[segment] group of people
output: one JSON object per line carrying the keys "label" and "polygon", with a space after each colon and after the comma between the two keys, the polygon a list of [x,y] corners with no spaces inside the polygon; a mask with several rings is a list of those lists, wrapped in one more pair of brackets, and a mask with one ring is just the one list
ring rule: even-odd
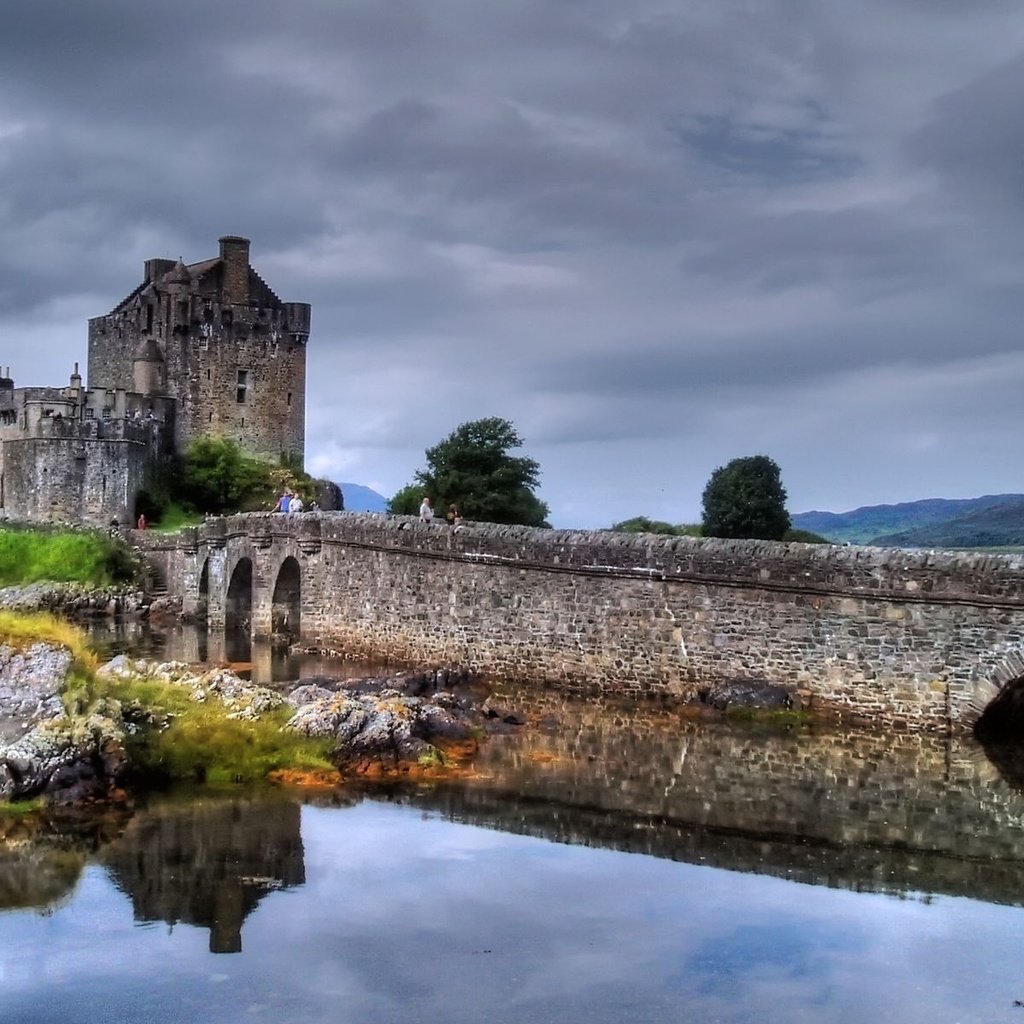
{"label": "group of people", "polygon": [[[421,503],[419,511],[419,517],[422,522],[429,523],[433,521],[434,517],[434,512],[430,498],[425,496]],[[449,506],[445,519],[448,525],[455,526],[460,525],[463,521],[461,514],[456,504],[452,502]]]}
{"label": "group of people", "polygon": [[[301,513],[307,508],[300,495],[289,490],[285,490],[281,494],[272,510],[273,512],[290,513]],[[309,511],[317,511],[319,507],[315,501],[309,505]]]}

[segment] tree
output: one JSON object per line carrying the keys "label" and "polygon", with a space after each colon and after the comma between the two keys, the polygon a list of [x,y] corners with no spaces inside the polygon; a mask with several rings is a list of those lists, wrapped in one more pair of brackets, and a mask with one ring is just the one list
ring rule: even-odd
{"label": "tree", "polygon": [[388,513],[402,515],[417,515],[423,498],[427,492],[421,484],[408,484],[399,490],[388,502]]}
{"label": "tree", "polygon": [[780,540],[790,527],[790,518],[785,506],[786,494],[778,465],[767,456],[759,455],[735,459],[714,471],[703,493],[703,533],[708,537]]}
{"label": "tree", "polygon": [[217,514],[239,510],[247,497],[262,481],[264,473],[260,463],[244,454],[235,442],[227,438],[216,436],[202,436],[189,443],[183,462],[182,473],[182,495],[185,501],[198,511]]}
{"label": "tree", "polygon": [[[549,507],[533,493],[539,479],[539,465],[534,459],[509,455],[509,450],[522,446],[522,440],[510,422],[502,418],[492,417],[462,424],[446,438],[426,451],[427,469],[415,472],[416,482],[402,489],[391,501],[389,507],[392,512],[415,513],[423,494],[430,496],[437,515],[443,517],[449,505],[455,503],[464,518],[497,523],[544,526]],[[415,496],[415,508],[411,503]]]}

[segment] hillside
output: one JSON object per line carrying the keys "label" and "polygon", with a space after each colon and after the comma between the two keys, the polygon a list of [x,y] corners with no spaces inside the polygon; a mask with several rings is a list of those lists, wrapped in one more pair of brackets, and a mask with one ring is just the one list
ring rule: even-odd
{"label": "hillside", "polygon": [[342,491],[345,510],[349,511],[382,512],[386,511],[388,499],[368,487],[350,482],[342,482],[340,486]]}
{"label": "hillside", "polygon": [[885,546],[918,547],[951,547],[962,548],[1024,546],[1024,497],[990,507],[978,509],[948,521],[890,534],[886,534],[875,538],[874,543]]}
{"label": "hillside", "polygon": [[817,533],[833,541],[857,544],[882,543],[879,538],[897,535],[948,522],[973,513],[994,507],[1024,501],[1023,494],[1001,494],[969,499],[951,499],[935,498],[899,504],[866,506],[842,513],[815,511],[796,514],[791,517],[793,526]]}

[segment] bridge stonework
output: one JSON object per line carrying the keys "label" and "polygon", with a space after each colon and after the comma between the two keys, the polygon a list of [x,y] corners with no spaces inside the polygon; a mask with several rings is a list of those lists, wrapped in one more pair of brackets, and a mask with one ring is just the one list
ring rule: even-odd
{"label": "bridge stonework", "polygon": [[760,678],[787,686],[799,705],[856,721],[934,730],[965,729],[1002,686],[1024,675],[1024,557],[554,530],[470,524],[454,529],[407,518],[338,513],[287,515],[256,513],[216,519],[174,535],[137,534],[143,555],[159,567],[171,593],[182,595],[185,614],[205,614],[216,628],[230,616],[229,593],[239,594],[239,581],[251,590],[251,629],[256,636],[269,634],[274,620],[274,594],[287,562],[299,564],[298,607],[302,639],[341,651],[347,656],[407,663],[464,664],[488,675],[626,697],[688,698],[713,680]]}

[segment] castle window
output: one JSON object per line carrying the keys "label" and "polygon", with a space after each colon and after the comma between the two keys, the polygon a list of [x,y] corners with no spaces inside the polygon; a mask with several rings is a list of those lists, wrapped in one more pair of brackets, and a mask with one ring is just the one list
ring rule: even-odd
{"label": "castle window", "polygon": [[94,409],[90,407],[85,407],[84,413],[85,419],[90,420],[94,418]]}
{"label": "castle window", "polygon": [[112,411],[110,407],[104,407],[102,410],[102,417],[105,421],[111,419]]}
{"label": "castle window", "polygon": [[232,326],[233,322],[233,311],[229,309],[223,309],[221,316],[223,326],[228,327]]}
{"label": "castle window", "polygon": [[288,391],[287,396],[287,406],[290,407],[292,403],[292,393]]}
{"label": "castle window", "polygon": [[241,418],[241,422],[240,426],[244,428],[245,424],[245,420],[244,416],[242,417]]}
{"label": "castle window", "polygon": [[248,376],[249,372],[246,370],[237,370],[236,402],[239,404],[245,403],[246,399],[248,384]]}
{"label": "castle window", "polygon": [[152,304],[147,304],[146,309],[146,333],[152,332],[153,324],[153,317],[154,313]]}
{"label": "castle window", "polygon": [[182,319],[187,319],[189,312],[189,304],[187,300],[179,302],[179,314]]}
{"label": "castle window", "polygon": [[208,422],[212,423],[213,421],[213,413],[211,412],[208,417]]}
{"label": "castle window", "polygon": [[206,373],[206,379],[209,380],[211,379],[211,370],[207,368]]}

